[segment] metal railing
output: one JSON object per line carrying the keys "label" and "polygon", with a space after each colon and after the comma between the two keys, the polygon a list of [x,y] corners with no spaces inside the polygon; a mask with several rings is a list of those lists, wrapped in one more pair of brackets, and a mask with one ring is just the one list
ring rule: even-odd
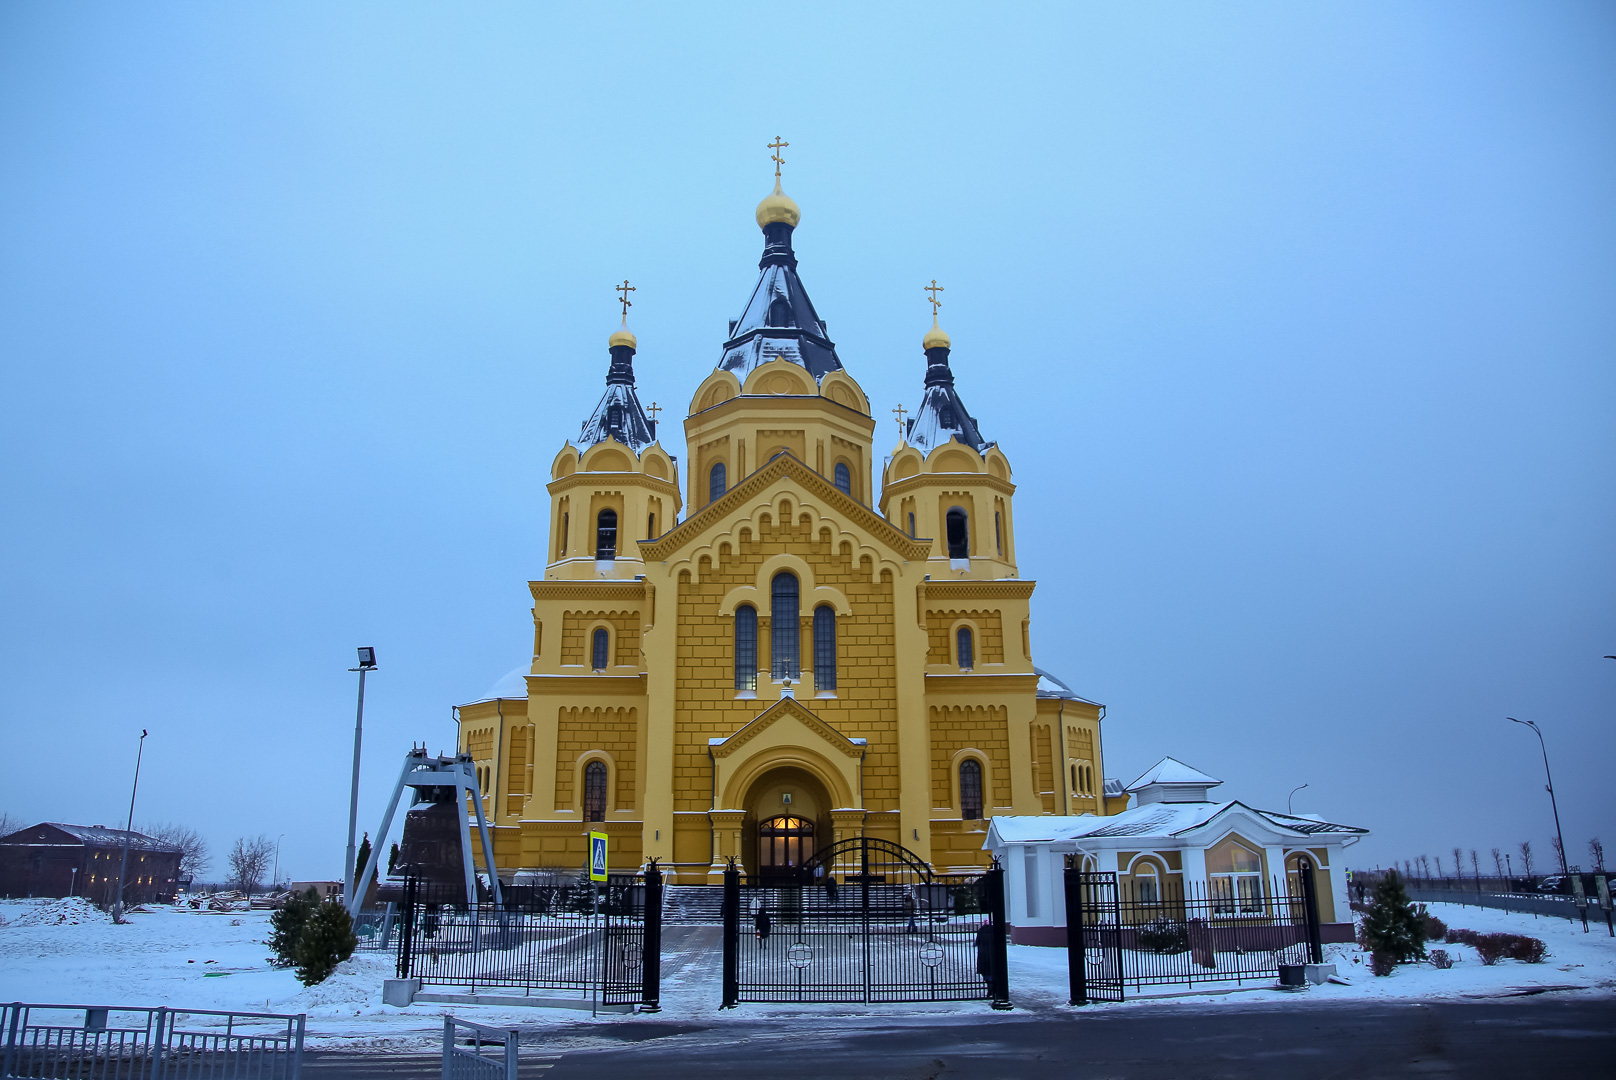
{"label": "metal railing", "polygon": [[[442,1050],[442,1080],[518,1080],[518,1062],[519,1032],[513,1028],[497,1028],[459,1019],[445,1014]],[[467,1048],[456,1045],[465,1032]]]}
{"label": "metal railing", "polygon": [[0,1077],[33,1080],[300,1080],[306,1014],[250,1013],[134,1007],[13,1003],[4,1007],[4,1045],[0,1052]]}
{"label": "metal railing", "polygon": [[1297,875],[1298,880],[1262,880],[1256,875],[1215,879],[1208,883],[1118,881],[1114,873],[1085,873],[1068,868],[1066,882],[1073,1000],[1121,1000],[1121,987],[1169,984],[1276,979],[1280,965],[1316,963],[1322,959],[1321,929],[1311,875]]}

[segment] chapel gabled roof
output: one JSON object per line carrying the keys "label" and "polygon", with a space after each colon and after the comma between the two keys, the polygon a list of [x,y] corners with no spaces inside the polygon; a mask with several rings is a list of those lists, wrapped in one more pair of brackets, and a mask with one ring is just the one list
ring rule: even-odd
{"label": "chapel gabled roof", "polygon": [[732,325],[717,368],[730,371],[744,381],[747,374],[760,365],[782,357],[808,370],[818,380],[842,366],[823,321],[818,315],[797,272],[797,260],[792,247],[795,220],[765,220],[759,216],[765,239],[759,279],[740,317]]}
{"label": "chapel gabled roof", "polygon": [[1163,758],[1153,767],[1128,786],[1127,790],[1132,791],[1145,786],[1154,784],[1167,785],[1181,784],[1199,786],[1212,786],[1219,785],[1223,782],[1169,756]]}

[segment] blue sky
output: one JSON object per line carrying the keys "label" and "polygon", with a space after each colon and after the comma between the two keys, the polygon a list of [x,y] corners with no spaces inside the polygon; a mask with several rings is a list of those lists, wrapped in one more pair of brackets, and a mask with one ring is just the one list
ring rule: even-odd
{"label": "blue sky", "polygon": [[220,851],[242,833],[285,834],[282,867],[296,876],[338,875],[345,838],[355,645],[377,646],[383,667],[369,682],[363,819],[372,822],[411,741],[452,747],[451,705],[474,698],[530,651],[527,580],[542,573],[548,463],[599,397],[616,281],[634,280],[640,395],[680,417],[753,283],[760,241],[751,210],[773,181],[765,142],[788,139],[785,187],[804,208],[796,243],[807,288],[878,413],[919,399],[927,280],[941,281],[961,395],[1015,467],[1020,570],[1035,579],[1035,658],[1107,707],[1107,772],[1128,781],[1168,753],[1225,779],[1225,794],[1277,809],[1300,782],[1296,808],[1371,827],[1358,863],[1533,841],[1545,866],[1551,825],[1535,741],[1504,715],[1536,718],[1547,732],[1573,861],[1593,834],[1616,846],[1609,768],[1616,755],[1616,644],[1616,15],[1608,4],[1330,4],[548,8],[526,5],[11,5],[0,8],[0,715],[13,767],[0,808],[28,820],[121,821],[138,730],[150,728],[138,819],[193,821]]}

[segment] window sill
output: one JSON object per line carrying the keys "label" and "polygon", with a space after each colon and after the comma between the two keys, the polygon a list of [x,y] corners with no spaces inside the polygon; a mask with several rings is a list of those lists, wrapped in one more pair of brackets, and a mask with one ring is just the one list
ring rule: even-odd
{"label": "window sill", "polygon": [[744,690],[736,693],[735,700],[757,700],[758,696],[755,690]]}
{"label": "window sill", "polygon": [[833,691],[822,691],[824,692],[819,692],[814,695],[814,700],[837,699],[837,694]]}

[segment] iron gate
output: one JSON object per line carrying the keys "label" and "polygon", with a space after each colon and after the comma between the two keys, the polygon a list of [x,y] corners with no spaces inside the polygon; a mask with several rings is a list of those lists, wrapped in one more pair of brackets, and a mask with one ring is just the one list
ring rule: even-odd
{"label": "iron gate", "polygon": [[1069,867],[1065,871],[1065,895],[1068,936],[1068,962],[1071,1005],[1083,1005],[1092,1001],[1121,1002],[1124,996],[1120,930],[1115,916],[1118,909],[1118,885],[1116,873],[1085,872]]}
{"label": "iron gate", "polygon": [[603,1004],[638,1004],[654,1012],[659,999],[662,875],[653,862],[640,874],[611,875],[600,888],[579,873],[558,874],[553,884],[506,889],[503,904],[437,902],[427,884],[407,879],[399,922],[397,965],[398,977],[420,979],[423,985],[520,988],[524,993],[539,989],[588,991],[598,987]]}
{"label": "iron gate", "polygon": [[926,863],[897,843],[859,836],[824,848],[788,874],[746,878],[732,861],[725,875],[723,986],[723,1008],[743,1002],[878,1002],[988,1000],[997,1008],[1009,1008],[1002,870],[996,865],[983,873],[959,875],[934,874]]}

